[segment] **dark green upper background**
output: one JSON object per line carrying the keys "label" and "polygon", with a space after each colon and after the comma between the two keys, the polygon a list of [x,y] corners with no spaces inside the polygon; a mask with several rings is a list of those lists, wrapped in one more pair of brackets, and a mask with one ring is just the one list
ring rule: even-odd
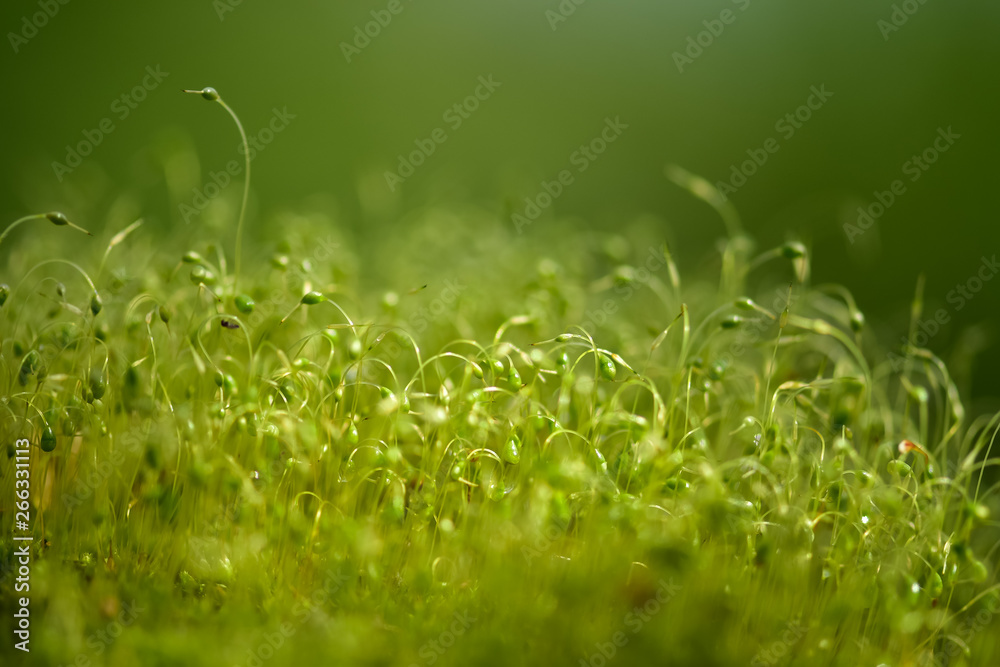
{"label": "dark green upper background", "polygon": [[[471,200],[497,210],[537,193],[541,179],[553,179],[579,145],[597,136],[606,117],[618,117],[630,127],[556,202],[554,213],[580,215],[605,230],[646,212],[666,220],[682,264],[694,264],[723,230],[713,211],[663,179],[663,165],[674,161],[716,183],[773,136],[781,148],[733,197],[748,228],[765,247],[797,235],[815,251],[814,280],[843,282],[857,294],[863,308],[898,339],[918,272],[926,273],[928,308],[946,307],[954,318],[930,343],[932,350],[952,350],[967,325],[993,325],[1000,300],[1000,280],[989,284],[959,312],[945,300],[951,288],[975,275],[982,257],[1000,253],[996,198],[1000,45],[1000,3],[985,1],[896,3],[917,11],[886,39],[878,23],[894,14],[890,0],[821,2],[587,0],[553,30],[545,11],[558,11],[560,1],[401,0],[403,10],[348,64],[341,47],[389,1],[272,3],[245,0],[220,16],[223,1],[144,3],[68,1],[15,55],[8,33],[23,31],[23,18],[40,11],[37,1],[8,0],[0,10],[3,113],[0,214],[9,221],[27,213],[58,207],[92,230],[131,209],[164,226],[178,223],[177,205],[168,197],[162,169],[148,158],[166,141],[187,136],[201,161],[200,183],[235,157],[238,138],[226,115],[178,89],[214,85],[238,112],[251,135],[266,126],[275,107],[296,116],[254,162],[254,221],[320,193],[335,201],[345,225],[388,233],[404,213],[430,201]],[[490,75],[502,85],[395,194],[388,193],[382,173],[438,126],[446,109],[474,91],[479,75]],[[908,190],[855,245],[841,227],[876,190],[885,190],[902,178]],[[58,183],[51,165],[105,117],[116,125],[80,168]],[[915,183],[902,173],[903,163],[932,144],[939,129],[950,127],[962,137]],[[834,95],[790,140],[775,131],[774,122],[806,101],[811,86],[823,86]],[[735,20],[681,74],[673,56],[727,8]],[[115,99],[141,82],[148,65],[170,75],[122,121],[110,108]],[[979,387],[997,388],[1000,354],[989,352],[974,373]],[[117,198],[134,192],[132,203]]]}

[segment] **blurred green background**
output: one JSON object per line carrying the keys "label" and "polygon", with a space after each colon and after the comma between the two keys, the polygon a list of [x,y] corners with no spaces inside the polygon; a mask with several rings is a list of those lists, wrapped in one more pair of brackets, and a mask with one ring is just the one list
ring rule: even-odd
{"label": "blurred green background", "polygon": [[[5,44],[0,50],[3,90],[0,177],[0,215],[9,220],[34,212],[59,208],[93,231],[141,215],[165,232],[193,236],[198,226],[184,226],[177,204],[238,156],[238,136],[224,112],[178,90],[211,85],[237,110],[251,136],[267,126],[276,108],[295,115],[255,159],[251,223],[310,200],[336,211],[341,224],[374,243],[400,229],[407,212],[435,203],[472,202],[507,217],[569,164],[578,147],[599,135],[606,117],[620,118],[629,128],[569,186],[543,216],[579,216],[592,229],[613,230],[644,213],[661,219],[683,269],[703,262],[724,230],[714,211],[664,179],[663,165],[674,162],[717,183],[773,136],[781,146],[732,198],[762,249],[798,237],[814,249],[813,281],[845,283],[889,343],[904,334],[916,276],[925,273],[928,312],[944,307],[952,318],[929,342],[980,395],[1000,391],[1000,352],[994,347],[1000,280],[987,283],[959,312],[946,296],[1000,249],[996,207],[1000,4],[984,0],[962,2],[861,0],[821,3],[747,1],[566,0],[485,2],[400,0],[389,15],[390,1],[267,3],[247,0],[153,3],[9,0],[0,9]],[[440,126],[449,137],[410,178],[390,192],[383,173]],[[907,191],[853,244],[842,227],[898,178]],[[950,128],[962,137],[914,183],[903,173],[904,163],[933,144],[939,128]],[[108,117],[115,126],[79,167],[59,181],[52,166]],[[501,85],[457,130],[445,123],[443,112],[473,93],[479,76],[490,76]],[[775,122],[806,102],[814,85],[834,94],[788,139],[775,129]],[[167,74],[125,118],[120,97],[142,83],[148,65]],[[348,61],[344,50],[374,17],[389,21]],[[688,50],[696,57],[679,69],[674,53]],[[188,146],[197,160],[178,158],[177,146]],[[239,196],[239,178],[226,195]],[[970,354],[989,345],[974,364]],[[688,40],[702,40],[701,54]]]}

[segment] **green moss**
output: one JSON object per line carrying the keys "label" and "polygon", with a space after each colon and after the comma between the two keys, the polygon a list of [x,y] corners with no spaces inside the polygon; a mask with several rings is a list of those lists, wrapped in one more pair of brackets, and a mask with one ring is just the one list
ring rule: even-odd
{"label": "green moss", "polygon": [[[788,281],[809,272],[787,264],[771,283],[750,269],[761,255],[808,261],[799,243],[756,256],[744,236],[726,248],[727,288],[717,292],[716,277],[691,272],[683,282],[621,269],[622,261],[639,263],[661,244],[654,226],[637,226],[611,238],[583,238],[557,226],[535,241],[513,236],[498,223],[485,225],[490,242],[473,248],[433,215],[415,223],[399,247],[387,238],[386,253],[435,240],[435,266],[418,271],[401,255],[369,267],[400,296],[386,309],[384,291],[343,268],[362,265],[363,249],[341,244],[337,271],[315,259],[310,240],[327,235],[331,222],[312,215],[308,222],[280,227],[289,266],[311,266],[311,274],[293,277],[262,260],[239,281],[200,254],[136,232],[126,242],[160,249],[151,265],[141,264],[142,252],[110,254],[131,282],[113,289],[108,275],[100,283],[102,332],[67,308],[54,314],[37,286],[44,274],[65,281],[67,303],[85,313],[95,292],[64,266],[48,265],[11,291],[1,313],[4,404],[23,419],[4,432],[32,437],[35,533],[32,605],[43,661],[69,664],[81,653],[97,664],[432,664],[599,664],[612,649],[619,664],[906,664],[944,657],[958,635],[980,665],[997,656],[997,495],[991,444],[997,420],[970,421],[943,364],[927,350],[909,350],[907,369],[898,371],[849,301],[833,304],[827,294],[798,281],[787,312]],[[110,622],[104,607],[134,601],[141,612],[99,655],[86,641]],[[17,252],[40,263],[48,246],[28,240]],[[217,325],[231,304],[244,316],[237,329]],[[82,267],[99,266],[102,248],[77,258]],[[544,279],[537,278],[538,243],[548,256]],[[177,269],[179,256],[194,267],[191,281]],[[266,259],[269,238],[247,248]],[[13,489],[12,467],[6,466],[2,488]],[[44,414],[60,425],[60,447]],[[610,263],[602,248],[619,248]]]}

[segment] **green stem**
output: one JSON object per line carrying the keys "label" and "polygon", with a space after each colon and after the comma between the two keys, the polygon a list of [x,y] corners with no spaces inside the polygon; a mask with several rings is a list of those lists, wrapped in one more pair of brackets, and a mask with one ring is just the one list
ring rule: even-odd
{"label": "green stem", "polygon": [[235,248],[235,259],[233,289],[233,297],[237,295],[241,264],[242,235],[250,183],[250,155],[247,137],[241,122],[232,108],[228,106],[214,88],[208,87],[201,90],[183,90],[183,92],[197,94],[207,100],[219,103],[231,116],[238,128],[243,144],[245,160],[245,183],[237,229]]}
{"label": "green stem", "polygon": [[249,191],[251,162],[247,137],[243,127],[236,113],[220,98],[216,101],[230,114],[237,126],[240,133],[244,148],[245,164],[245,180],[244,189],[237,228],[235,252],[234,279],[233,294],[238,294],[238,283],[240,275],[241,263],[242,236]]}

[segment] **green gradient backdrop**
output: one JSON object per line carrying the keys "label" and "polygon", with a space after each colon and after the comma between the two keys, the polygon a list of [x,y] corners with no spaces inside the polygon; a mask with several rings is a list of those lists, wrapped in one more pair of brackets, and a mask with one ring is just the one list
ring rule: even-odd
{"label": "green gradient backdrop", "polygon": [[[575,147],[597,135],[605,116],[619,116],[630,128],[555,204],[555,213],[583,215],[595,228],[610,229],[642,212],[668,220],[683,265],[698,261],[723,229],[712,211],[663,179],[663,164],[673,161],[716,182],[772,135],[775,121],[805,101],[811,85],[825,85],[835,96],[765,164],[733,198],[747,226],[765,246],[797,234],[815,249],[814,280],[843,282],[857,294],[870,319],[882,319],[890,341],[902,333],[917,273],[926,273],[929,308],[945,305],[947,291],[974,274],[982,256],[1000,252],[996,202],[1000,44],[1000,2],[927,0],[887,41],[876,24],[894,11],[891,1],[794,2],[712,1],[587,0],[554,31],[545,16],[560,0],[492,2],[401,0],[404,10],[349,64],[339,46],[388,2],[242,2],[222,18],[209,0],[141,3],[70,1],[15,54],[7,36],[0,51],[3,90],[0,177],[0,214],[6,219],[49,208],[62,208],[91,229],[99,229],[119,193],[135,192],[133,209],[162,226],[177,224],[177,211],[149,154],[168,130],[190,138],[206,175],[236,157],[237,137],[226,115],[178,92],[181,87],[216,86],[253,133],[267,123],[275,106],[297,116],[254,163],[255,220],[321,192],[335,201],[344,221],[362,233],[391,233],[399,215],[431,200],[470,199],[501,212],[505,201],[519,202],[566,166]],[[840,227],[856,207],[900,177],[903,162],[932,143],[938,127],[951,127],[963,137],[853,246]],[[503,86],[397,191],[390,196],[380,174],[442,122],[441,112],[473,91],[478,76],[492,74]],[[50,165],[110,112],[111,102],[140,82],[147,64],[170,74],[62,184]],[[989,283],[929,344],[935,350],[952,349],[966,326],[982,323],[994,335],[1000,285]],[[681,74],[671,56],[728,7],[737,19]],[[37,1],[7,0],[0,9],[3,34],[22,30],[22,18],[38,11]],[[991,349],[973,371],[976,386],[993,392],[999,387],[1000,355]],[[99,201],[85,206],[79,192]]]}

